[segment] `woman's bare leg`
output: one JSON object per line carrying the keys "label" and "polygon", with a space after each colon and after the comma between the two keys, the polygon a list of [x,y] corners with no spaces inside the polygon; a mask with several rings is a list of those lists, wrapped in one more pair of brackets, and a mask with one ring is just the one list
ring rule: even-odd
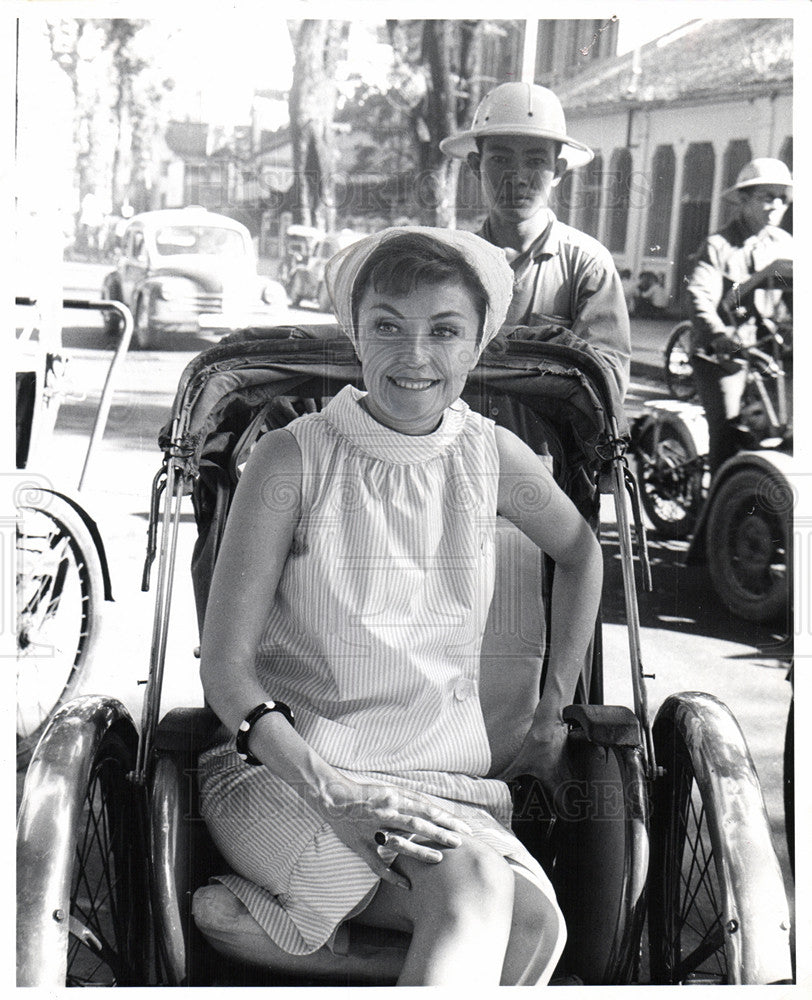
{"label": "woman's bare leg", "polygon": [[411,931],[412,939],[398,984],[403,985],[495,985],[499,983],[512,926],[514,887],[514,875],[504,859],[490,848],[467,839],[459,848],[445,850],[440,864],[432,865],[401,857],[395,863],[411,883],[411,890],[405,890],[383,882],[373,900],[357,920],[371,925]]}
{"label": "woman's bare leg", "polygon": [[514,876],[514,901],[512,925],[501,978],[501,985],[546,985],[563,950],[566,939],[566,930],[563,918],[558,907],[533,881],[512,868]]}

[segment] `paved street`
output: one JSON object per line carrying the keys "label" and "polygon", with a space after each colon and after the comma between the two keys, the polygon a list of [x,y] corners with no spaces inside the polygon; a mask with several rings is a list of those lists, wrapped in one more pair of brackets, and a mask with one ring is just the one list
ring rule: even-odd
{"label": "paved street", "polygon": [[[704,573],[682,566],[685,544],[650,539],[655,592],[640,599],[644,663],[655,676],[647,683],[651,714],[668,694],[681,689],[710,691],[731,707],[745,734],[761,778],[775,841],[787,882],[791,886],[783,826],[781,750],[790,692],[786,679],[785,646],[769,629],[724,617]],[[140,592],[150,485],[161,459],[156,443],[157,431],[165,421],[179,374],[200,345],[177,351],[130,352],[124,364],[105,435],[80,500],[98,522],[111,566],[115,602],[106,606],[101,645],[84,690],[116,694],[139,721],[143,679],[148,668],[153,595]],[[72,357],[70,364],[73,396],[62,405],[49,460],[38,472],[67,490],[75,488],[110,353],[98,321],[75,313],[66,316],[65,346]],[[195,532],[190,504],[182,519],[162,710],[201,702],[195,649],[199,640],[187,574]],[[611,506],[605,508],[604,548],[606,568],[604,635],[607,703],[631,704],[627,641]],[[646,399],[662,395],[662,388],[653,379],[671,323],[634,324],[635,366],[628,407],[634,414]],[[291,310],[287,321],[313,323],[329,318],[308,308]],[[78,267],[73,272],[92,290],[95,273]]]}

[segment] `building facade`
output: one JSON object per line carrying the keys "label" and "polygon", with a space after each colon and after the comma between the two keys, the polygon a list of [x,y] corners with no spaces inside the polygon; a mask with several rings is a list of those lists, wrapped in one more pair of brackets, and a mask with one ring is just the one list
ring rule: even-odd
{"label": "building facade", "polygon": [[654,272],[664,289],[668,311],[675,316],[685,311],[684,280],[690,260],[706,236],[728,221],[733,204],[723,194],[732,185],[741,166],[753,157],[776,156],[792,167],[792,21],[785,19],[696,21],[636,51],[604,63],[555,87],[565,106],[569,133],[590,145],[597,153],[592,163],[566,175],[556,193],[556,211],[561,219],[596,236],[612,253],[619,269]]}

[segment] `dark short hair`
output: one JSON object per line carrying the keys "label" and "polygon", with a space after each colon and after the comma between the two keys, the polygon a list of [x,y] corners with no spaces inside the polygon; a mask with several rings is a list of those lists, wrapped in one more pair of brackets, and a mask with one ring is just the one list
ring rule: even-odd
{"label": "dark short hair", "polygon": [[409,294],[421,285],[436,285],[446,282],[459,282],[470,292],[475,303],[479,319],[478,342],[481,337],[489,298],[475,270],[457,249],[422,233],[404,233],[386,239],[375,248],[359,270],[353,285],[351,302],[353,325],[357,328],[358,306],[365,290],[370,287],[376,291],[398,295]]}

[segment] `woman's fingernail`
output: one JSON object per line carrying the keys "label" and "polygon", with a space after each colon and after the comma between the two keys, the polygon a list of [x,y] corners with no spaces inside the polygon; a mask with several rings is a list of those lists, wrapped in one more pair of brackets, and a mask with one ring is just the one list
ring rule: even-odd
{"label": "woman's fingernail", "polygon": [[443,854],[439,851],[431,851],[429,860],[434,863],[439,863],[443,858]]}
{"label": "woman's fingernail", "polygon": [[462,842],[461,837],[449,833],[445,839],[448,846],[453,847],[459,847]]}
{"label": "woman's fingernail", "polygon": [[409,890],[411,889],[411,884],[407,879],[403,878],[398,878],[396,882],[397,886],[404,889]]}

